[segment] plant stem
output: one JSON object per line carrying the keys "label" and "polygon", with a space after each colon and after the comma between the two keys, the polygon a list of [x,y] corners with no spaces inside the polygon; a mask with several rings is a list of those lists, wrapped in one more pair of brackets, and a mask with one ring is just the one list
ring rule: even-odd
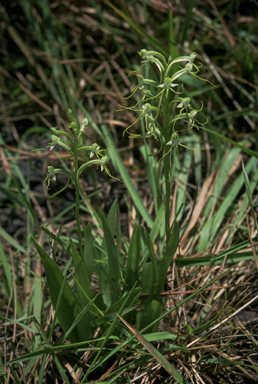
{"label": "plant stem", "polygon": [[74,144],[74,149],[73,147],[74,153],[74,159],[75,185],[76,198],[75,207],[75,213],[77,228],[78,235],[79,251],[81,256],[83,255],[82,240],[82,235],[80,221],[79,209],[80,207],[80,186],[78,185],[79,181],[76,176],[78,171],[78,156],[77,152],[78,142],[78,137],[79,136],[75,135]]}
{"label": "plant stem", "polygon": [[[170,175],[170,156],[166,155],[168,156],[165,156],[164,166],[165,186],[165,221],[166,243],[166,248],[168,245],[170,234],[170,194],[171,190]],[[165,142],[168,142],[170,134],[169,127],[170,114],[169,107],[169,103],[168,92],[166,92],[166,95],[164,105],[164,114],[163,129],[165,137]]]}

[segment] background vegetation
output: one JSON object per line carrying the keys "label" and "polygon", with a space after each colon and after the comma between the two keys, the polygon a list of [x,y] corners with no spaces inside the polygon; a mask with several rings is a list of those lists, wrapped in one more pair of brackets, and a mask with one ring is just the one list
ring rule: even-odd
{"label": "background vegetation", "polygon": [[[85,382],[108,383],[154,382],[159,383],[256,383],[258,375],[257,346],[257,225],[257,106],[258,22],[257,1],[202,0],[176,1],[64,1],[11,0],[0,5],[1,14],[0,77],[1,116],[0,149],[1,153],[0,218],[0,293],[0,372],[2,383],[81,383]],[[141,49],[160,51],[166,57],[197,53],[196,61],[202,63],[201,76],[216,85],[189,77],[184,77],[184,89],[195,101],[197,110],[203,101],[203,110],[209,121],[205,127],[234,142],[230,142],[204,130],[182,136],[187,146],[206,149],[191,151],[181,147],[172,151],[173,165],[170,221],[172,229],[171,250],[173,254],[165,286],[156,290],[157,280],[147,279],[157,267],[155,263],[164,252],[164,211],[160,202],[164,184],[157,159],[147,157],[147,148],[156,151],[156,140],[143,141],[123,135],[124,130],[137,119],[138,114],[129,109],[119,110],[136,105],[139,94],[127,99],[137,82],[134,71],[139,69],[141,62],[138,53]],[[104,253],[119,255],[117,270],[119,275],[118,296],[109,306],[108,284],[117,276],[109,264],[109,275],[105,265],[90,277],[90,291],[94,293],[92,300],[79,302],[86,312],[78,312],[87,323],[80,328],[80,318],[74,317],[66,322],[70,315],[63,301],[63,297],[79,297],[87,288],[78,289],[82,267],[76,268],[76,246],[78,240],[75,217],[75,194],[73,184],[54,198],[49,197],[67,184],[66,175],[59,175],[49,191],[44,183],[49,165],[69,169],[73,164],[61,147],[52,152],[35,150],[46,147],[51,140],[51,126],[67,131],[67,108],[72,109],[77,124],[86,116],[90,122],[86,130],[85,145],[97,142],[108,151],[110,172],[124,184],[93,166],[80,176],[85,200],[80,207],[80,218],[84,232],[84,253],[99,244],[99,261]],[[54,301],[49,276],[52,271],[58,287]],[[132,128],[134,133],[141,133],[141,121]],[[66,279],[58,281],[56,265]],[[233,143],[239,144],[254,152],[243,151]],[[129,263],[138,280],[129,275]],[[117,314],[127,321],[128,326],[118,319]],[[79,158],[80,165],[86,158]]]}

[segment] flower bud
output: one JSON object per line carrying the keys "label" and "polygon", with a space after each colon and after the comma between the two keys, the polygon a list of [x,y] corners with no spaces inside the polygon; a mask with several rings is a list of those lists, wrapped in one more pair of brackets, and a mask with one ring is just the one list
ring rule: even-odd
{"label": "flower bud", "polygon": [[90,157],[91,159],[94,155],[98,155],[97,154],[100,149],[100,147],[97,143],[93,143],[91,147]]}
{"label": "flower bud", "polygon": [[189,58],[189,62],[192,63],[193,63],[193,62],[195,59],[197,55],[194,51],[193,53],[190,54]]}
{"label": "flower bud", "polygon": [[69,123],[68,126],[68,127],[74,131],[78,130],[77,129],[77,125],[76,122],[72,121],[74,122]]}
{"label": "flower bud", "polygon": [[53,166],[49,166],[47,167],[48,169],[48,173],[49,173],[48,177],[53,180],[56,181],[56,175],[55,168]]}
{"label": "flower bud", "polygon": [[106,163],[109,159],[110,158],[106,155],[102,157],[99,161],[99,162],[101,166],[101,171],[103,171],[105,169]]}
{"label": "flower bud", "polygon": [[190,73],[191,73],[193,68],[193,64],[189,62],[189,63],[186,64],[185,68],[189,74]]}
{"label": "flower bud", "polygon": [[80,132],[83,132],[85,128],[88,124],[88,119],[86,118],[84,118],[81,123]]}
{"label": "flower bud", "polygon": [[186,109],[190,107],[191,106],[190,103],[190,99],[191,98],[187,97],[182,99],[180,104],[178,104],[177,108],[186,108]]}

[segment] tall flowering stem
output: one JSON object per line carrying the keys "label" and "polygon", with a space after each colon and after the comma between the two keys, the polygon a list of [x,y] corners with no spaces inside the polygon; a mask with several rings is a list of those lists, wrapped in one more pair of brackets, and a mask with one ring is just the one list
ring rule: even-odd
{"label": "tall flowering stem", "polygon": [[[142,67],[150,65],[155,65],[159,72],[159,82],[149,79],[145,79],[142,75],[137,75],[138,85],[133,90],[132,97],[138,89],[142,95],[135,107],[126,109],[137,111],[140,115],[135,122],[126,128],[124,132],[129,132],[129,137],[138,138],[148,138],[152,137],[160,142],[160,148],[157,153],[152,153],[148,156],[160,156],[160,160],[164,161],[165,192],[164,196],[165,212],[166,247],[167,246],[171,235],[170,218],[171,175],[172,166],[170,152],[175,147],[181,146],[188,149],[193,149],[182,144],[179,138],[179,132],[193,129],[194,127],[198,130],[201,125],[207,124],[199,122],[196,118],[197,113],[203,108],[196,110],[191,107],[191,101],[189,97],[182,97],[178,95],[183,93],[183,87],[180,88],[180,77],[183,75],[189,75],[204,81],[209,81],[201,78],[197,75],[201,66],[194,63],[196,57],[195,53],[185,56],[175,58],[169,57],[168,60],[160,53],[155,51],[148,51],[144,49],[138,53],[142,58]],[[140,119],[144,119],[146,132],[142,134],[131,133],[130,130]],[[173,66],[177,63],[181,63],[183,67],[173,73]],[[177,130],[177,125],[179,121],[187,125],[184,129]],[[140,101],[141,109],[136,109]],[[177,104],[175,109],[173,104]],[[163,120],[162,125],[159,123]]]}

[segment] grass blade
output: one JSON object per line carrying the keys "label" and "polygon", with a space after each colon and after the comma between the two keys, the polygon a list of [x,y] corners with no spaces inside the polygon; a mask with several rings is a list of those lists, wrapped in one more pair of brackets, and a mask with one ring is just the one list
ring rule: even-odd
{"label": "grass blade", "polygon": [[184,45],[186,39],[187,33],[188,30],[190,25],[191,17],[195,2],[195,0],[189,0],[188,4],[187,5],[187,11],[186,16],[184,22],[183,30],[182,33],[181,44],[180,57],[183,53]]}
{"label": "grass blade", "polygon": [[179,373],[169,362],[149,341],[147,341],[145,337],[139,333],[128,323],[121,317],[118,315],[119,318],[138,339],[142,344],[156,360],[165,370],[181,384],[190,384],[184,377],[179,374]]}
{"label": "grass blade", "polygon": [[22,252],[23,254],[27,254],[28,251],[23,247],[11,236],[2,228],[0,226],[0,236],[4,239],[13,247],[18,251]]}
{"label": "grass blade", "polygon": [[253,157],[258,158],[258,152],[256,152],[248,148],[247,148],[241,144],[238,143],[233,140],[218,133],[203,126],[201,126],[199,127],[212,135],[213,135],[217,137],[222,140],[224,140],[234,145],[234,146],[239,148],[246,153]]}

